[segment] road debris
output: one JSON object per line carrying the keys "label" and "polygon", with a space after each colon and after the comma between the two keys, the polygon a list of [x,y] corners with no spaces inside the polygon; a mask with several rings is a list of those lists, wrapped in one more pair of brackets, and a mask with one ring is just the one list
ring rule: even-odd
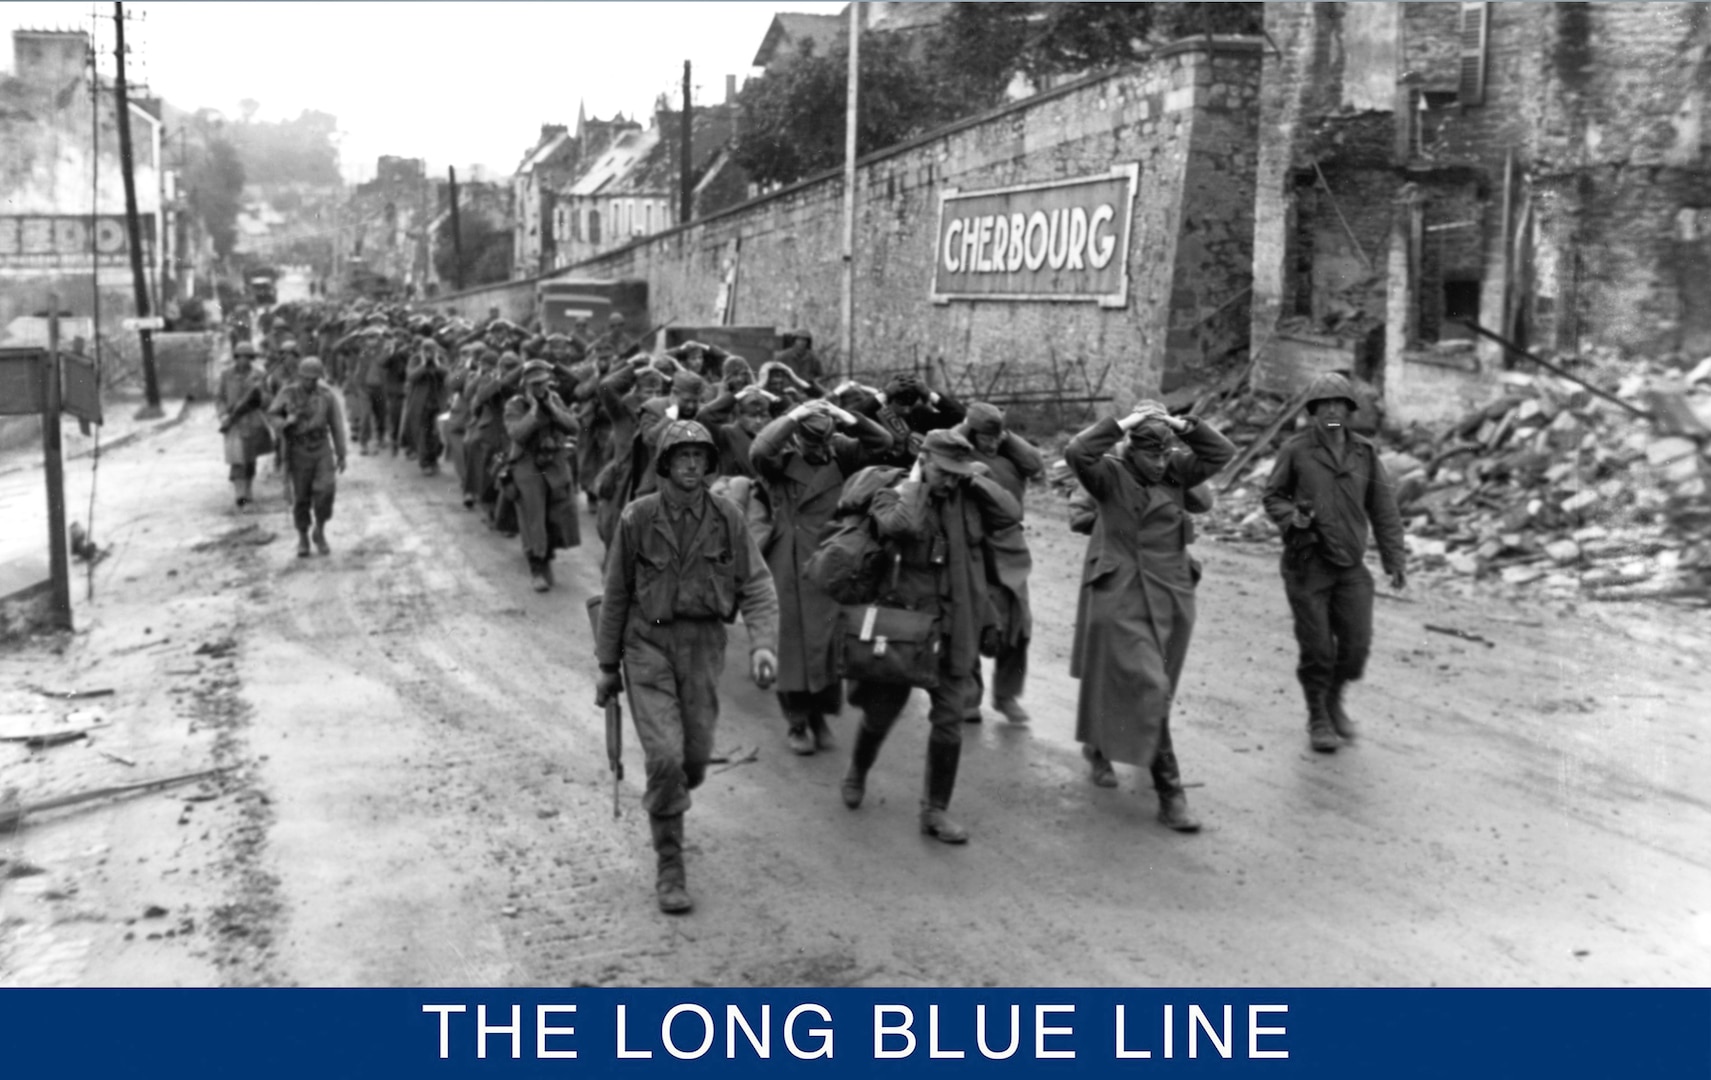
{"label": "road debris", "polygon": [[[1405,522],[1411,570],[1595,600],[1661,599],[1711,606],[1711,365],[1702,362],[1690,370],[1671,362],[1596,353],[1570,365],[1581,369],[1573,379],[1547,373],[1502,372],[1497,399],[1449,423],[1413,426],[1401,434],[1375,435]],[[1204,419],[1253,452],[1228,478],[1229,493],[1205,520],[1208,534],[1241,540],[1274,540],[1278,532],[1259,503],[1271,467],[1275,422],[1294,402],[1257,392],[1226,400],[1204,414]]]}
{"label": "road debris", "polygon": [[745,752],[739,747],[734,750],[727,752],[723,755],[709,758],[709,763],[723,763],[721,768],[710,770],[709,775],[725,771],[742,765],[754,763],[759,760],[759,747],[750,749]]}
{"label": "road debris", "polygon": [[87,802],[116,795],[175,785],[206,778],[229,771],[236,766],[226,766],[151,780],[115,785],[51,798],[28,804],[0,803],[0,832],[10,831],[17,828],[28,814]]}
{"label": "road debris", "polygon": [[1459,639],[1481,644],[1491,648],[1495,648],[1495,643],[1477,634],[1456,628],[1423,623],[1423,628],[1428,631],[1454,637]]}
{"label": "road debris", "polygon": [[25,684],[25,688],[42,696],[64,701],[88,699],[115,695],[116,691],[112,688],[101,688],[85,690],[74,690],[58,691],[52,690],[32,684]]}

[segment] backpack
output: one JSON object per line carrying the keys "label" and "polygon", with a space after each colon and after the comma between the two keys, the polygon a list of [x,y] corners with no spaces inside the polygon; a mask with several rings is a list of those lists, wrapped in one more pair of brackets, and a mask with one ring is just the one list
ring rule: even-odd
{"label": "backpack", "polygon": [[894,467],[872,466],[858,471],[846,481],[834,517],[826,526],[814,550],[803,567],[805,575],[838,603],[848,605],[870,604],[879,595],[893,558],[893,553],[879,538],[868,513],[868,507],[873,494],[902,478],[904,471]]}

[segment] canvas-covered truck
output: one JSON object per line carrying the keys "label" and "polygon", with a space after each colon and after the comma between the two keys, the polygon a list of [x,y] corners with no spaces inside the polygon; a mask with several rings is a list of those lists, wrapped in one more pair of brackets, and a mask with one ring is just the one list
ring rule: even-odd
{"label": "canvas-covered truck", "polygon": [[620,313],[632,334],[640,334],[651,326],[647,282],[638,280],[565,279],[543,279],[536,283],[536,307],[545,333],[572,333],[584,321],[593,336],[603,332],[612,313]]}

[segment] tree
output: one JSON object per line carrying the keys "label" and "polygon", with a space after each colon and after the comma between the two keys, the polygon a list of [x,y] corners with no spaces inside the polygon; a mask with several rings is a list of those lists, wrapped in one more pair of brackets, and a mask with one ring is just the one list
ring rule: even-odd
{"label": "tree", "polygon": [[[461,251],[463,272],[461,278],[464,287],[503,282],[509,279],[512,260],[513,232],[466,208],[460,216]],[[455,288],[458,280],[456,255],[459,249],[454,246],[450,215],[446,215],[435,229],[435,270],[444,288]]]}
{"label": "tree", "polygon": [[[816,55],[812,41],[803,41],[795,62],[784,70],[750,80],[739,97],[744,121],[733,156],[758,184],[788,184],[807,175],[839,165],[844,153],[848,59],[847,42],[840,40],[826,56]],[[861,48],[856,151],[861,155],[900,142],[949,118],[935,92],[932,76],[909,56],[909,41],[903,35],[871,35],[864,37]]]}
{"label": "tree", "polygon": [[233,136],[252,182],[267,184],[307,183],[326,186],[337,185],[340,181],[336,143],[337,121],[336,116],[315,110],[304,110],[295,120],[272,122],[247,122],[234,129]]}
{"label": "tree", "polygon": [[[1003,104],[1010,83],[1020,74],[1038,86],[1050,79],[1099,70],[1142,59],[1154,45],[1194,34],[1258,34],[1264,25],[1262,3],[954,3],[945,21],[929,31],[870,32],[861,39],[857,147],[861,155],[900,142],[933,128]],[[803,41],[793,64],[749,82],[740,96],[744,122],[733,156],[758,184],[786,184],[838,165],[843,159],[847,42],[842,36],[825,56],[817,55],[811,41]]]}
{"label": "tree", "polygon": [[202,221],[219,259],[230,257],[236,241],[236,221],[242,206],[242,195],[246,177],[244,165],[232,143],[218,135],[212,135],[203,145],[202,152],[194,156],[187,171],[188,200],[192,209]]}

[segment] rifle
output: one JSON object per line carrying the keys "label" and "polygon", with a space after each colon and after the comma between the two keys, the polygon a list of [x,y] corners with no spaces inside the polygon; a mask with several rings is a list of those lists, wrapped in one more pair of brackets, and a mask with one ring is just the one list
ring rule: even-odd
{"label": "rifle", "polygon": [[255,386],[247,393],[242,401],[228,414],[225,422],[219,429],[222,434],[226,433],[240,419],[248,413],[262,407],[262,391],[260,386]]}
{"label": "rifle", "polygon": [[[624,775],[622,759],[622,706],[615,696],[605,706],[605,741],[608,763],[613,779],[613,816],[616,821],[620,816],[620,784]],[[587,600],[587,608],[592,629],[597,639],[599,633],[600,619],[603,596],[595,596]]]}

